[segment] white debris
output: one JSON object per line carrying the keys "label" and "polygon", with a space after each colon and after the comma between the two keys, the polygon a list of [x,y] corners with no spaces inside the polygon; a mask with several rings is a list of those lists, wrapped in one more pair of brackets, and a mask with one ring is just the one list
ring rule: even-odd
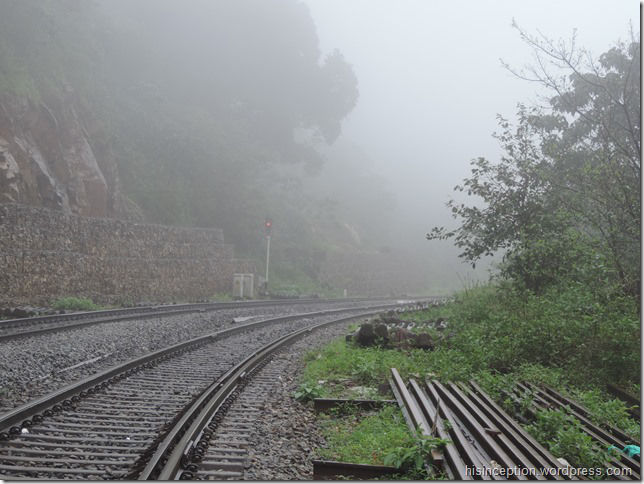
{"label": "white debris", "polygon": [[244,322],[257,317],[258,316],[246,316],[244,317],[237,317],[233,318],[233,322],[235,323],[239,323]]}

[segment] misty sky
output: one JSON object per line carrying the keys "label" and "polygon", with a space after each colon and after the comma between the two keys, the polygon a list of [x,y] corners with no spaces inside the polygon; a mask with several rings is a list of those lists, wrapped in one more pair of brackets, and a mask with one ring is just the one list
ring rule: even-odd
{"label": "misty sky", "polygon": [[338,47],[353,66],[358,78],[360,95],[357,106],[343,125],[344,135],[359,145],[374,161],[375,170],[387,177],[399,200],[399,206],[418,222],[416,232],[419,238],[433,225],[451,222],[444,203],[452,193],[452,187],[469,174],[469,161],[478,155],[494,159],[499,154],[498,143],[490,136],[497,128],[496,113],[512,119],[517,103],[537,101],[536,85],[516,78],[502,67],[499,58],[518,68],[530,62],[532,53],[511,25],[513,19],[528,32],[535,33],[537,29],[552,39],[569,38],[576,27],[578,43],[598,56],[616,41],[628,39],[629,20],[635,32],[639,33],[639,2],[632,0],[573,1],[531,0],[513,1],[349,0],[305,0],[316,24],[322,52],[328,52]]}

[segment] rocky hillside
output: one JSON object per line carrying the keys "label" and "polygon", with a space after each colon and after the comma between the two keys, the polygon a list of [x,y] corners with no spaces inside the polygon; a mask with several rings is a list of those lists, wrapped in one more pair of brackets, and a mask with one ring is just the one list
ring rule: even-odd
{"label": "rocky hillside", "polygon": [[79,106],[72,89],[69,87],[61,93],[42,95],[39,102],[9,94],[0,97],[0,202],[14,202],[56,209],[84,216],[130,218],[136,214],[133,210],[129,210],[120,189],[117,167],[109,146],[96,134],[92,135],[92,119]]}

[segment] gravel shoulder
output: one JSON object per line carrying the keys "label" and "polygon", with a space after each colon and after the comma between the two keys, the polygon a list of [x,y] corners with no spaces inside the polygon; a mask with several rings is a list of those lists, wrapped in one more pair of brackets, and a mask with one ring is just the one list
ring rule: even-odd
{"label": "gravel shoulder", "polygon": [[315,450],[325,445],[325,441],[317,429],[315,414],[311,405],[301,404],[291,396],[297,388],[300,374],[304,367],[303,357],[308,351],[320,347],[334,339],[347,333],[350,322],[319,330],[299,341],[289,351],[276,356],[271,364],[279,360],[286,361],[285,369],[271,394],[267,396],[263,404],[261,415],[250,438],[249,457],[244,480],[310,480],[314,477],[312,461],[315,457]]}

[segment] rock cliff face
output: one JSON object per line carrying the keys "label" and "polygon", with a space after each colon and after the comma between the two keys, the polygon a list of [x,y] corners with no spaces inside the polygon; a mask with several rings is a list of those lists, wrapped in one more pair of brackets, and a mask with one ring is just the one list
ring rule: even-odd
{"label": "rock cliff face", "polygon": [[42,95],[38,102],[8,95],[0,95],[0,203],[14,202],[60,210],[66,213],[98,217],[139,218],[132,206],[120,192],[116,163],[110,152],[108,143],[100,141],[100,136],[93,136],[90,131],[95,127],[90,115],[83,113],[71,89],[67,89],[61,94]]}

